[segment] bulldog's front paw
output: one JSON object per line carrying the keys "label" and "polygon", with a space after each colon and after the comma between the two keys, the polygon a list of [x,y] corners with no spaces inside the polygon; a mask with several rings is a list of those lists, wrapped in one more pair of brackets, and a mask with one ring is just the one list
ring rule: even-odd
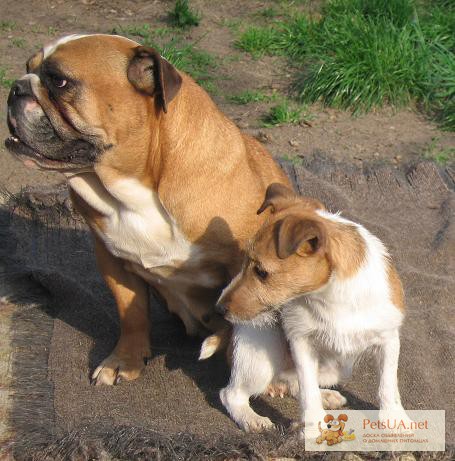
{"label": "bulldog's front paw", "polygon": [[96,385],[114,385],[118,383],[122,380],[130,381],[138,378],[146,364],[146,360],[150,357],[150,349],[148,346],[125,349],[124,345],[118,344],[112,353],[105,359],[101,363],[95,370],[92,375],[92,383]]}

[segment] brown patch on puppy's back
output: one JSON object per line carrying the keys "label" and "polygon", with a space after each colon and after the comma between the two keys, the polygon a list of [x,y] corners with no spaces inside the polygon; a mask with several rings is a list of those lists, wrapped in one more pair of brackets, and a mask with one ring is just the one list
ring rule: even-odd
{"label": "brown patch on puppy's back", "polygon": [[341,278],[350,278],[356,274],[365,260],[366,249],[365,242],[354,225],[339,223],[328,222],[328,241],[329,253],[333,267],[337,270],[337,275]]}

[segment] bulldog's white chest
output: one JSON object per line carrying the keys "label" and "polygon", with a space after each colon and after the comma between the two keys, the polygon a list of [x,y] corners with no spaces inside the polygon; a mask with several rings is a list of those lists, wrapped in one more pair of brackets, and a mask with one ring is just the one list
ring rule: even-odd
{"label": "bulldog's white chest", "polygon": [[109,193],[95,174],[87,173],[72,177],[68,180],[71,187],[91,206],[104,215],[103,222],[103,229],[98,234],[112,254],[137,264],[146,269],[162,266],[172,266],[188,260],[196,251],[196,247],[186,240],[162,205],[156,193],[152,190],[147,188],[135,179],[122,179],[109,186]]}

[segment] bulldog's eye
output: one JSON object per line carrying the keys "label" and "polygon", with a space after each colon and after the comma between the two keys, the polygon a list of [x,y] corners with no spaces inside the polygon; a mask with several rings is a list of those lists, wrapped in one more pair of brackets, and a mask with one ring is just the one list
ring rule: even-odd
{"label": "bulldog's eye", "polygon": [[51,79],[52,85],[58,88],[64,88],[67,84],[68,83],[67,80],[61,77],[56,76],[52,76]]}
{"label": "bulldog's eye", "polygon": [[269,274],[268,273],[268,272],[260,268],[259,266],[255,265],[253,268],[254,271],[257,276],[262,280],[266,280]]}

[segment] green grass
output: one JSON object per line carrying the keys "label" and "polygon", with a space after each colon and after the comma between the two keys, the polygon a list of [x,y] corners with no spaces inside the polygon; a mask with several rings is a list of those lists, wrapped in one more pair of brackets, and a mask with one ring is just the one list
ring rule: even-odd
{"label": "green grass", "polygon": [[47,29],[47,35],[52,37],[58,34],[59,30],[56,27],[50,26]]}
{"label": "green grass", "polygon": [[14,81],[14,79],[11,79],[7,78],[7,72],[5,68],[1,67],[0,68],[0,86],[7,89],[11,88],[12,85]]}
{"label": "green grass", "polygon": [[443,128],[455,131],[455,2],[446,0],[328,0],[322,10],[322,16],[314,19],[296,11],[266,25],[250,25],[239,34],[235,46],[257,58],[266,54],[288,57],[296,72],[296,92],[303,103],[312,103],[319,100],[329,106],[351,110],[355,113],[361,113],[386,104],[401,106],[417,102],[421,108],[441,123]]}
{"label": "green grass", "polygon": [[235,95],[230,95],[226,98],[231,102],[238,105],[242,105],[254,102],[269,102],[277,99],[277,94],[268,95],[262,91],[256,90],[247,90]]}
{"label": "green grass", "polygon": [[445,165],[449,163],[455,162],[455,148],[448,148],[440,151],[433,157],[436,162],[441,165]]}
{"label": "green grass", "polygon": [[387,103],[402,105],[409,103],[413,99],[415,90],[425,76],[426,70],[427,51],[419,43],[412,28],[398,28],[389,21],[383,19],[373,22],[351,18],[345,20],[340,36],[334,32],[326,43],[325,55],[319,54],[312,56],[308,75],[301,75],[300,96],[305,102],[313,102],[320,99],[328,106],[351,109],[355,112],[364,112]]}
{"label": "green grass", "polygon": [[435,161],[437,163],[444,166],[446,164],[455,162],[455,148],[444,148],[439,145],[439,138],[435,137],[427,147],[423,154],[424,158]]}
{"label": "green grass", "polygon": [[287,100],[283,100],[283,101],[276,105],[271,108],[269,112],[263,117],[262,121],[264,127],[278,126],[286,124],[295,124],[299,123],[302,119],[303,108],[298,108],[292,107]]}
{"label": "green grass", "polygon": [[17,25],[14,21],[10,21],[6,20],[4,21],[0,21],[0,32],[10,32],[16,29]]}
{"label": "green grass", "polygon": [[277,45],[279,37],[279,32],[275,27],[269,26],[265,27],[259,26],[252,26],[242,33],[238,40],[233,43],[235,47],[251,54],[256,60],[266,54],[276,54],[279,49]]}
{"label": "green grass", "polygon": [[32,25],[30,29],[33,33],[37,34],[38,33],[42,33],[42,29],[43,30],[41,25],[39,24],[35,24],[33,25]]}
{"label": "green grass", "polygon": [[13,38],[11,41],[12,45],[19,48],[23,48],[25,47],[27,43],[25,39],[21,38]]}
{"label": "green grass", "polygon": [[215,71],[218,67],[218,59],[211,54],[203,50],[197,48],[197,43],[187,41],[179,29],[172,28],[168,27],[154,28],[147,24],[124,25],[118,28],[119,33],[130,37],[142,43],[143,45],[152,47],[158,50],[162,56],[179,69],[189,74],[202,86],[208,91],[216,94]]}
{"label": "green grass", "polygon": [[286,161],[291,163],[292,165],[299,166],[303,165],[304,161],[303,157],[299,155],[295,155],[286,154],[282,155],[282,159]]}
{"label": "green grass", "polygon": [[174,9],[170,12],[169,16],[171,24],[177,27],[184,29],[193,26],[198,26],[200,21],[201,17],[200,13],[191,9],[189,5],[189,0],[177,0],[175,3]]}

